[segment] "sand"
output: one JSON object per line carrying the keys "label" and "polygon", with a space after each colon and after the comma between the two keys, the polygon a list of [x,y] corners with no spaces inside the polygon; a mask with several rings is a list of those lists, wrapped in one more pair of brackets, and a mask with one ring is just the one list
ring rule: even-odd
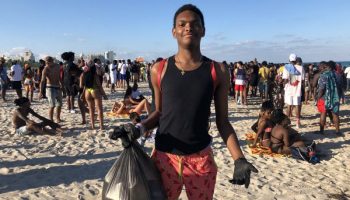
{"label": "sand", "polygon": [[[0,102],[0,198],[9,200],[22,199],[60,199],[64,200],[77,199],[101,199],[103,179],[107,172],[123,149],[119,141],[111,141],[108,137],[108,133],[114,126],[129,121],[125,119],[110,118],[105,115],[106,131],[90,130],[86,125],[80,125],[81,118],[79,113],[75,114],[68,113],[65,104],[62,112],[63,126],[65,130],[63,137],[46,135],[38,136],[19,136],[12,133],[11,114],[15,107],[12,102],[15,97],[14,91],[8,91],[9,102]],[[213,137],[212,147],[215,155],[215,159],[219,169],[215,191],[213,199],[259,199],[263,200],[276,199],[345,199],[350,198],[350,103],[341,106],[341,129],[346,137],[337,137],[334,133],[334,128],[327,129],[325,136],[311,133],[318,129],[319,116],[314,105],[303,105],[301,125],[303,126],[299,130],[307,140],[316,140],[321,157],[321,162],[315,165],[285,157],[281,158],[263,157],[250,155],[248,146],[245,141],[245,135],[257,118],[259,105],[237,106],[230,97],[229,102],[229,119],[236,131],[243,151],[248,160],[258,168],[259,173],[252,175],[250,187],[246,189],[240,186],[233,186],[228,181],[232,176],[234,167],[233,162],[216,128],[214,114],[211,118],[211,126],[210,133]],[[110,111],[115,100],[120,99],[124,91],[120,90],[111,95],[107,89],[109,99],[103,102],[104,112]],[[32,108],[42,115],[48,116],[48,103],[44,100],[36,101],[32,103]],[[145,83],[141,83],[140,88],[149,99],[150,94]],[[146,151],[150,152],[153,146],[152,142],[146,142]],[[180,199],[187,199],[184,188]],[[254,98],[253,103],[258,101]]]}

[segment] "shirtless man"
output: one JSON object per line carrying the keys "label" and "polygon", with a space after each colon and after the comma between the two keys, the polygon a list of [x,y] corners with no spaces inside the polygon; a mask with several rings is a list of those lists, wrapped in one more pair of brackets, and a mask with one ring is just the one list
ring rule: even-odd
{"label": "shirtless man", "polygon": [[[25,97],[21,97],[21,98],[15,100],[14,103],[19,107],[14,111],[12,119],[14,130],[15,128],[15,133],[19,134],[20,135],[27,135],[36,133],[41,134],[55,134],[60,135],[62,134],[62,130],[61,130],[59,125],[56,123],[43,117],[30,108],[30,103],[29,99]],[[29,119],[28,116],[30,114],[35,117],[42,121],[42,122],[38,123],[34,122],[35,121]],[[52,129],[51,130],[44,127],[49,125]]]}
{"label": "shirtless man", "polygon": [[52,57],[48,56],[45,59],[46,65],[42,73],[42,77],[40,87],[40,92],[39,97],[42,98],[43,96],[44,81],[42,80],[46,80],[47,85],[46,88],[46,94],[48,98],[50,108],[49,111],[49,119],[53,121],[53,116],[55,106],[57,108],[56,113],[56,119],[59,124],[61,121],[60,116],[62,104],[62,93],[61,89],[62,83],[59,75],[60,73],[60,67],[59,65],[54,63]]}

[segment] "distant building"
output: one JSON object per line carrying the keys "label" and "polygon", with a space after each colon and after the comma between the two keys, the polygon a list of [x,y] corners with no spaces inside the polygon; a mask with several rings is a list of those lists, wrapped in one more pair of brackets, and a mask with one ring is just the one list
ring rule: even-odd
{"label": "distant building", "polygon": [[28,62],[34,62],[35,60],[34,54],[29,50],[28,50],[24,52],[23,55],[23,61]]}
{"label": "distant building", "polygon": [[106,59],[105,59],[104,55],[100,54],[92,54],[85,56],[88,58],[86,59],[91,59],[92,60],[96,58],[100,59],[102,63],[105,63]]}
{"label": "distant building", "polygon": [[105,61],[106,60],[113,61],[116,54],[112,51],[106,51],[104,54]]}

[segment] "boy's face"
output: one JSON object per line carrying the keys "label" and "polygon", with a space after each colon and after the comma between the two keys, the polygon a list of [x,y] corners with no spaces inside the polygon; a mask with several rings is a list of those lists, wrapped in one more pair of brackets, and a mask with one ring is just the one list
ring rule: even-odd
{"label": "boy's face", "polygon": [[205,30],[202,24],[200,17],[195,13],[191,11],[187,10],[182,12],[176,17],[176,21],[175,26],[172,31],[173,37],[177,39],[178,43],[185,46],[199,45],[200,43],[201,38],[205,35]]}

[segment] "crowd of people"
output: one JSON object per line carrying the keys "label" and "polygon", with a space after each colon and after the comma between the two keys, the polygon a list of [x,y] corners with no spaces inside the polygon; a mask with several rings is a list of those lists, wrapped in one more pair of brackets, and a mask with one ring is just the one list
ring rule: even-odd
{"label": "crowd of people", "polygon": [[[130,100],[121,102],[123,104],[118,112],[129,108],[130,114],[133,110],[140,114],[144,111],[150,112],[150,105],[145,97],[143,97],[137,89],[137,83],[143,81],[147,81],[147,75],[150,65],[141,64],[135,61],[133,63],[129,58],[125,63],[125,60],[115,60],[111,62],[101,63],[101,59],[95,59],[86,61],[81,58],[76,60],[73,52],[66,52],[61,55],[63,62],[56,61],[53,57],[49,56],[39,61],[39,67],[35,69],[33,63],[25,62],[23,68],[18,61],[12,61],[8,71],[8,64],[4,58],[0,58],[1,92],[2,101],[7,102],[6,91],[11,88],[16,91],[18,99],[23,97],[22,91],[24,87],[25,96],[30,102],[34,102],[34,91],[36,91],[38,99],[46,99],[50,107],[48,117],[51,121],[61,122],[61,112],[64,98],[65,98],[68,112],[74,114],[77,112],[75,104],[77,101],[82,120],[82,124],[86,124],[86,113],[88,112],[93,117],[96,109],[97,110],[100,130],[104,129],[103,120],[102,99],[108,98],[104,88],[111,88],[111,93],[116,92],[116,88],[126,89],[126,96],[130,96]],[[95,118],[91,117],[90,122],[91,128],[95,129]],[[130,104],[137,108],[130,110]],[[133,83],[133,89],[130,85],[131,80]],[[140,94],[143,100],[138,99]],[[136,99],[132,101],[131,95]],[[53,118],[56,109],[55,120]]]}
{"label": "crowd of people", "polygon": [[[4,58],[0,59],[1,94],[2,100],[6,102],[6,91],[10,87],[16,91],[18,98],[22,97],[22,88],[24,88],[25,96],[32,103],[36,90],[39,98],[47,99],[50,107],[48,118],[53,121],[53,114],[56,107],[56,122],[61,123],[60,113],[63,103],[62,99],[65,98],[68,111],[72,114],[76,113],[75,100],[82,116],[82,124],[86,124],[86,112],[93,116],[97,108],[101,131],[103,127],[103,112],[102,107],[103,99],[108,99],[105,89],[110,87],[110,94],[115,93],[117,88],[125,89],[124,100],[115,102],[112,111],[119,114],[135,112],[141,115],[144,111],[148,116],[154,108],[150,103],[137,89],[139,81],[150,81],[150,71],[155,62],[144,64],[122,60],[115,60],[111,62],[101,63],[100,59],[89,60],[79,59],[75,62],[74,52],[66,52],[61,55],[64,62],[55,62],[51,56],[39,61],[39,68],[35,69],[29,63],[25,63],[23,68],[17,61],[13,61],[9,72]],[[301,113],[302,105],[312,103],[316,105],[321,114],[320,119],[320,133],[323,133],[326,117],[329,116],[331,125],[335,126],[337,133],[341,134],[339,130],[339,105],[345,102],[345,92],[349,90],[350,78],[350,66],[344,69],[341,65],[332,61],[316,63],[303,64],[301,58],[292,53],[289,57],[290,64],[275,64],[264,61],[260,63],[256,60],[246,63],[240,61],[228,64],[223,60],[223,65],[228,69],[230,76],[230,87],[228,94],[239,104],[247,105],[251,99],[259,95],[262,102],[272,100],[275,109],[283,109],[286,105],[286,114],[290,119],[295,111],[295,124],[298,129],[301,125]],[[95,129],[95,119],[91,117],[91,128]],[[133,82],[132,87],[129,82]],[[152,103],[154,98],[152,94]]]}
{"label": "crowd of people", "polygon": [[[104,88],[110,88],[110,94],[115,93],[117,88],[125,89],[124,98],[115,102],[111,112],[131,114],[131,119],[137,119],[136,126],[145,134],[157,127],[158,131],[155,142],[155,150],[152,156],[158,168],[166,171],[169,175],[161,174],[169,199],[176,199],[183,184],[189,188],[187,195],[193,198],[201,194],[190,183],[195,181],[201,184],[207,183],[206,190],[201,192],[210,198],[213,194],[217,169],[212,158],[211,137],[208,132],[211,100],[214,100],[217,127],[235,163],[235,168],[231,183],[249,186],[250,172],[257,172],[254,166],[246,160],[240,148],[236,134],[228,119],[228,96],[232,96],[237,104],[248,105],[251,98],[259,95],[262,105],[258,121],[255,127],[257,135],[253,145],[261,145],[271,148],[274,153],[291,154],[293,147],[311,149],[299,138],[296,130],[289,127],[290,119],[295,115],[297,129],[302,125],[301,121],[302,105],[313,101],[320,113],[320,134],[324,133],[326,116],[329,116],[336,129],[337,135],[342,135],[339,126],[339,116],[340,104],[344,103],[344,90],[349,90],[350,80],[350,68],[343,69],[341,65],[331,61],[303,65],[302,59],[295,54],[290,54],[289,63],[275,64],[264,61],[260,63],[256,60],[246,63],[240,61],[233,63],[218,63],[202,55],[200,51],[200,42],[204,34],[204,19],[200,9],[190,4],[182,6],[175,14],[172,32],[180,50],[173,56],[146,64],[124,60],[113,60],[102,63],[100,59],[86,60],[80,58],[75,62],[74,52],[66,52],[61,55],[63,62],[55,62],[54,58],[49,56],[39,62],[39,68],[35,69],[27,62],[23,68],[14,60],[8,76],[5,59],[0,58],[1,96],[6,101],[6,92],[10,82],[18,97],[14,102],[18,107],[12,116],[15,132],[22,135],[36,132],[40,134],[61,134],[60,123],[62,106],[66,104],[68,112],[76,115],[75,99],[77,102],[83,124],[87,124],[86,113],[90,114],[89,121],[91,129],[95,129],[95,110],[97,110],[100,131],[104,129],[103,100],[109,98]],[[46,98],[49,106],[48,118],[42,117],[29,107],[34,98],[34,90],[38,91],[39,98]],[[148,81],[152,92],[152,105],[138,90],[138,81]],[[38,123],[28,119],[29,113],[43,122]],[[178,178],[180,173],[182,183],[172,184]],[[193,172],[199,164],[207,167]],[[139,115],[146,113],[145,120],[140,121]],[[24,86],[26,97],[22,97],[22,86]],[[286,114],[282,112],[286,106]],[[190,175],[196,173],[196,178]],[[47,126],[52,127],[48,131]]]}

